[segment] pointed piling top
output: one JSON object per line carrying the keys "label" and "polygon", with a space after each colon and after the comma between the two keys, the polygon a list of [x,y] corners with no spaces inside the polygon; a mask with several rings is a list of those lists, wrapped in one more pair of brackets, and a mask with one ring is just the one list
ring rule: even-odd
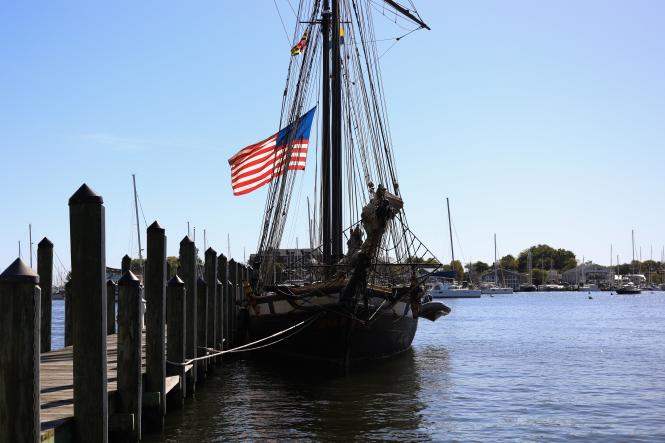
{"label": "pointed piling top", "polygon": [[53,243],[46,237],[45,237],[38,243],[38,247],[48,247],[52,248],[53,247]]}
{"label": "pointed piling top", "polygon": [[85,183],[69,198],[69,205],[82,204],[89,204],[94,203],[99,204],[103,204],[103,198],[94,191]]}
{"label": "pointed piling top", "polygon": [[108,279],[106,283],[107,286],[116,286],[116,284],[113,280],[109,279]]}
{"label": "pointed piling top", "polygon": [[127,271],[118,281],[118,285],[121,286],[135,285],[138,286],[140,282],[140,281],[136,275],[131,271]]}
{"label": "pointed piling top", "polygon": [[198,285],[201,285],[206,286],[207,285],[204,279],[200,277],[198,277],[197,282]]}
{"label": "pointed piling top", "polygon": [[39,284],[39,276],[25,263],[18,257],[13,263],[0,274],[0,283],[26,283]]}
{"label": "pointed piling top", "polygon": [[183,281],[178,275],[175,275],[168,281],[167,286],[172,287],[179,287],[184,286],[184,282]]}
{"label": "pointed piling top", "polygon": [[166,230],[157,222],[159,221],[154,221],[147,229],[148,232],[153,231],[159,231],[163,232]]}
{"label": "pointed piling top", "polygon": [[126,254],[126,255],[123,256],[122,261],[127,261],[127,260],[131,261],[131,257]]}
{"label": "pointed piling top", "polygon": [[187,235],[181,240],[180,244],[189,244],[194,243],[192,239]]}
{"label": "pointed piling top", "polygon": [[234,264],[236,263],[234,259],[232,258],[228,261],[229,265]]}
{"label": "pointed piling top", "polygon": [[216,257],[217,256],[216,252],[212,247],[208,247],[208,248],[205,252],[206,255],[211,254],[212,254]]}
{"label": "pointed piling top", "polygon": [[225,260],[227,259],[225,255],[223,253],[218,256],[218,260]]}

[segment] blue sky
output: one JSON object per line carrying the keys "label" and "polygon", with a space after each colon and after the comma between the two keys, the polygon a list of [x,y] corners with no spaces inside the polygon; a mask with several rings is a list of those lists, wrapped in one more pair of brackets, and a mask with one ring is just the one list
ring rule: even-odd
{"label": "blue sky", "polygon": [[[537,242],[570,249],[580,257],[607,264],[611,243],[623,262],[631,256],[630,229],[634,229],[645,260],[651,251],[658,260],[663,246],[665,138],[665,3],[658,1],[478,1],[452,2],[419,0],[415,5],[433,30],[415,32],[390,49],[381,60],[399,176],[412,229],[444,260],[450,260],[444,198],[450,197],[456,234],[456,255],[468,260],[493,260],[492,234],[497,232],[499,254],[516,253]],[[0,6],[0,146],[2,162],[0,186],[0,269],[17,256],[17,241],[22,241],[27,262],[28,223],[32,223],[35,243],[46,234],[66,268],[69,262],[68,198],[84,181],[104,197],[107,217],[107,265],[117,266],[123,254],[137,255],[130,174],[136,172],[141,202],[148,224],[157,219],[167,228],[169,255],[177,255],[178,243],[187,232],[187,221],[197,228],[197,242],[202,246],[202,231],[205,227],[209,244],[226,253],[228,233],[231,239],[231,255],[239,258],[255,249],[265,194],[264,189],[244,197],[232,197],[227,159],[239,149],[275,133],[290,47],[272,0],[238,2],[3,2]],[[296,211],[300,221],[287,231],[285,246],[306,245],[307,222],[303,204]],[[387,38],[403,34],[402,30],[378,16],[376,37]],[[276,1],[288,27],[295,21],[287,0]]]}

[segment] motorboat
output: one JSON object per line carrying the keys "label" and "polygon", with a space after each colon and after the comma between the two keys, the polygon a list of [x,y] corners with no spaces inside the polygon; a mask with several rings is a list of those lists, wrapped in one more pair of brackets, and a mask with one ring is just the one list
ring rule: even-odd
{"label": "motorboat", "polygon": [[447,282],[437,282],[427,292],[433,299],[440,298],[481,298],[481,290],[466,288],[456,284]]}
{"label": "motorboat", "polygon": [[641,289],[633,284],[634,283],[630,282],[623,285],[616,290],[616,293],[619,294],[626,295],[639,294],[641,293]]}

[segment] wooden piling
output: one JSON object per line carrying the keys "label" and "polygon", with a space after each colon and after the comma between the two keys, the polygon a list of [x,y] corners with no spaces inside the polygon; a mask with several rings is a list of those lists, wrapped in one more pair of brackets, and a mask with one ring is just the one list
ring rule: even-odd
{"label": "wooden piling", "polygon": [[[196,250],[194,242],[186,235],[180,243],[179,259],[180,263],[180,268],[178,273],[185,285],[186,302],[187,306],[186,313],[186,358],[191,359],[197,357],[197,309],[196,282],[197,278],[196,273]],[[197,361],[193,362],[193,370],[188,373],[187,380],[187,390],[188,394],[194,393],[197,379]]]}
{"label": "wooden piling", "polygon": [[241,269],[236,302],[237,312],[236,316],[237,320],[236,331],[237,332],[236,339],[236,345],[243,344],[246,336],[246,323],[247,319],[245,305],[245,291],[244,287],[246,282],[248,281],[249,269],[246,264],[240,264]]}
{"label": "wooden piling", "polygon": [[106,283],[107,293],[107,335],[116,334],[116,308],[116,283],[109,279]]}
{"label": "wooden piling", "polygon": [[17,441],[40,442],[40,405],[39,398],[40,392],[39,375],[40,353],[40,297],[39,276],[35,273],[20,259],[16,259],[0,276],[0,443],[8,443]]}
{"label": "wooden piling", "polygon": [[217,255],[215,250],[210,247],[205,252],[205,277],[207,290],[208,310],[207,335],[207,347],[215,349],[218,349],[218,329],[217,306],[218,302],[217,291],[217,280],[216,276],[217,268]]}
{"label": "wooden piling", "polygon": [[44,237],[38,244],[37,255],[37,270],[40,278],[41,296],[41,342],[40,346],[41,352],[47,352],[51,351],[51,335],[52,313],[52,290],[53,268],[53,244],[48,238]]}
{"label": "wooden piling", "polygon": [[[172,363],[184,363],[186,359],[186,307],[185,285],[183,281],[176,275],[167,283],[167,302],[169,315],[167,333],[167,360]],[[187,392],[186,387],[185,370],[185,366],[175,365],[167,365],[167,374],[180,376],[179,391],[170,396],[169,403],[173,400],[173,404],[182,405]]]}
{"label": "wooden piling", "polygon": [[118,299],[118,318],[117,387],[116,417],[112,417],[113,423],[134,424],[126,428],[120,426],[111,428],[111,430],[131,441],[141,440],[142,385],[141,364],[141,308],[142,302],[140,292],[139,279],[129,270],[118,281],[119,294]]}
{"label": "wooden piling", "polygon": [[229,348],[235,347],[236,334],[235,329],[237,323],[236,314],[236,303],[238,287],[238,281],[239,277],[238,272],[238,265],[233,258],[228,262],[229,288],[228,301],[229,305],[228,310],[229,336],[228,344]]}
{"label": "wooden piling", "polygon": [[226,315],[228,311],[227,302],[228,285],[227,264],[227,259],[223,254],[219,254],[218,260],[217,277],[221,283],[219,294],[220,305],[218,310],[219,312],[218,316],[219,320],[219,332],[220,330],[219,338],[221,349],[228,349],[227,339],[228,335],[228,322]]}
{"label": "wooden piling", "polygon": [[82,442],[100,442],[104,443],[108,441],[108,396],[107,391],[106,328],[105,241],[105,212],[102,198],[84,183],[69,200],[72,290],[72,310],[73,360],[73,378],[75,429],[76,440]]}
{"label": "wooden piling", "polygon": [[128,255],[124,255],[121,261],[121,275],[123,275],[129,271],[131,270],[131,263],[132,259]]}
{"label": "wooden piling", "polygon": [[[156,221],[147,228],[147,259],[145,269],[145,288],[146,310],[145,316],[146,330],[146,399],[151,395],[158,395],[159,401],[157,407],[146,408],[146,413],[151,416],[151,424],[161,425],[163,417],[166,413],[165,379],[166,375],[165,328],[166,302],[166,240],[165,229]],[[153,420],[155,414],[147,412],[155,410],[159,412],[159,420]]]}
{"label": "wooden piling", "polygon": [[[204,356],[208,353],[205,348],[207,343],[207,321],[208,311],[207,288],[206,282],[200,276],[197,280],[197,319],[198,349],[197,356]],[[205,374],[208,369],[209,359],[205,359],[198,362],[198,379],[199,381],[205,378]]]}
{"label": "wooden piling", "polygon": [[65,283],[65,310],[64,333],[64,346],[72,346],[72,314],[71,310],[72,290],[72,285],[70,280]]}

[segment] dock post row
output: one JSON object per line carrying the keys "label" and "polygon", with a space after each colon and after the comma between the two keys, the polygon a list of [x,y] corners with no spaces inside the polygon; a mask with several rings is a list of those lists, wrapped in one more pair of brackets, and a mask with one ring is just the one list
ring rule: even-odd
{"label": "dock post row", "polygon": [[[144,289],[131,269],[131,256],[122,257],[122,275],[117,284],[106,278],[105,211],[102,197],[84,183],[69,199],[71,264],[71,280],[65,284],[64,349],[51,351],[51,319],[53,256],[53,244],[46,236],[38,245],[38,275],[19,258],[0,274],[0,443],[19,442],[75,442],[140,441],[145,429],[160,429],[168,409],[180,408],[215,365],[222,362],[221,356],[206,357],[214,350],[230,349],[241,341],[238,317],[243,282],[249,278],[248,268],[208,247],[204,254],[205,262],[200,266],[196,246],[187,235],[180,243],[179,269],[167,267],[166,231],[156,220],[147,230],[147,258],[145,264]],[[146,298],[145,329],[142,329],[142,294]],[[145,374],[140,366],[145,355]]]}

